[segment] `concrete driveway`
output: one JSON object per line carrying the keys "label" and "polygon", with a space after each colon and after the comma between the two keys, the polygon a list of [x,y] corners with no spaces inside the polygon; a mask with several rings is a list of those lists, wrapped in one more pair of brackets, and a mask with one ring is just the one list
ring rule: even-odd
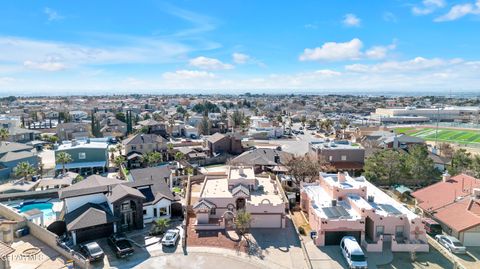
{"label": "concrete driveway", "polygon": [[294,227],[290,219],[287,219],[287,224],[285,229],[251,229],[249,238],[255,243],[251,250],[250,255],[258,257],[260,259],[276,265],[276,268],[308,268],[301,247],[300,241],[295,232]]}

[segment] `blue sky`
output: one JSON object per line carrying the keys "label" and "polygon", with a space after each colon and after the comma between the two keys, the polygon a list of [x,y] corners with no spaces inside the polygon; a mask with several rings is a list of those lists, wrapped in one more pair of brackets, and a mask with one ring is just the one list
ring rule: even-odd
{"label": "blue sky", "polygon": [[357,90],[364,91],[438,91],[463,90],[472,91],[480,89],[480,61],[478,45],[480,41],[480,0],[448,0],[398,1],[390,0],[346,1],[261,1],[179,0],[172,1],[2,1],[0,8],[0,93],[94,93],[100,91],[127,92],[187,92],[264,91],[269,92]]}

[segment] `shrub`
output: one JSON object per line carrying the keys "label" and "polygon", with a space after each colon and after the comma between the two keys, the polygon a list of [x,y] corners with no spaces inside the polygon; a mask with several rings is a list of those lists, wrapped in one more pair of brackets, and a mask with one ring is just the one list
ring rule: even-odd
{"label": "shrub", "polygon": [[299,227],[299,229],[298,230],[301,235],[306,235],[305,229],[303,227]]}

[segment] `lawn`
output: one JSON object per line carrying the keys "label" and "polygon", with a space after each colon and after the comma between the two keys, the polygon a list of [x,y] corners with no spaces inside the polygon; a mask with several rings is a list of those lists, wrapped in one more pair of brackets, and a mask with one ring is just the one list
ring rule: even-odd
{"label": "lawn", "polygon": [[438,141],[445,142],[450,142],[454,143],[465,144],[480,143],[480,130],[460,130],[444,128],[439,128],[437,135],[435,128],[418,128],[409,127],[405,128],[397,128],[394,130],[398,133],[404,133],[413,136],[422,138],[428,141],[435,141],[436,137],[438,138]]}

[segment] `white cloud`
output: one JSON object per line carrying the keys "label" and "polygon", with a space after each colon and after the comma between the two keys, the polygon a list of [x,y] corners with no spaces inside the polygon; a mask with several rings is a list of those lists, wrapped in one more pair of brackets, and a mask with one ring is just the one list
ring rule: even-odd
{"label": "white cloud", "polygon": [[371,65],[361,64],[354,64],[345,66],[345,70],[353,72],[362,73],[376,73],[399,72],[415,72],[425,70],[430,70],[442,67],[450,67],[461,64],[465,61],[458,59],[453,59],[447,60],[436,58],[429,59],[421,57],[417,57],[411,60],[403,61],[389,61],[381,63]]}
{"label": "white cloud", "polygon": [[425,15],[433,13],[435,11],[440,8],[444,7],[446,4],[445,0],[423,0],[421,5],[412,7],[412,13],[415,15]]}
{"label": "white cloud", "polygon": [[397,22],[397,18],[396,15],[391,12],[384,12],[382,16],[383,20],[387,22]]}
{"label": "white cloud", "polygon": [[60,71],[66,69],[66,68],[65,64],[61,63],[62,62],[50,61],[38,62],[26,60],[23,64],[26,68],[39,70],[44,71]]}
{"label": "white cloud", "polygon": [[300,61],[330,61],[349,60],[356,59],[360,58],[361,54],[361,50],[363,45],[361,39],[355,38],[350,41],[341,43],[334,42],[330,42],[324,43],[321,47],[317,47],[312,49],[306,48],[299,58]]}
{"label": "white cloud", "polygon": [[62,62],[65,66],[72,67],[84,65],[135,63],[165,63],[178,62],[186,54],[193,49],[181,43],[166,40],[151,38],[144,38],[128,36],[117,36],[101,37],[96,40],[107,39],[116,45],[94,47],[71,43],[28,39],[13,37],[0,37],[0,62],[14,64],[23,65],[25,62],[32,67],[31,63],[54,62]]}
{"label": "white cloud", "polygon": [[204,71],[192,70],[178,70],[174,72],[166,72],[162,74],[162,78],[169,80],[185,80],[200,79],[211,78],[215,78],[215,75],[212,73]]}
{"label": "white cloud", "polygon": [[244,64],[251,60],[251,58],[248,54],[237,53],[236,52],[232,54],[233,62],[237,64]]}
{"label": "white cloud", "polygon": [[350,13],[345,15],[343,20],[342,22],[345,26],[350,27],[356,27],[360,26],[361,20],[354,14]]}
{"label": "white cloud", "polygon": [[201,56],[194,58],[189,61],[189,65],[198,68],[208,70],[222,70],[233,69],[234,67],[233,65],[221,62],[220,60],[214,58],[210,58],[202,56]]}
{"label": "white cloud", "polygon": [[6,85],[11,83],[15,81],[15,79],[11,77],[0,77],[0,85]]}
{"label": "white cloud", "polygon": [[387,46],[375,46],[369,49],[365,52],[366,57],[372,59],[382,59],[386,57],[389,51],[393,50],[397,47],[396,46],[395,42]]}
{"label": "white cloud", "polygon": [[318,25],[310,23],[306,24],[304,26],[305,29],[318,29]]}
{"label": "white cloud", "polygon": [[362,50],[363,44],[361,40],[357,38],[355,38],[350,41],[341,43],[333,42],[329,42],[325,43],[320,47],[314,48],[312,49],[306,48],[299,58],[300,61],[331,61],[354,60],[358,60],[363,58],[376,59],[382,59],[386,57],[389,51],[396,49],[396,41],[389,45],[385,46],[374,46],[370,48],[364,52]]}
{"label": "white cloud", "polygon": [[64,17],[62,16],[56,11],[50,8],[46,7],[43,11],[47,16],[48,21],[55,21],[63,19]]}
{"label": "white cloud", "polygon": [[471,3],[462,4],[454,5],[449,11],[449,12],[441,16],[436,18],[434,21],[436,22],[440,22],[451,21],[459,19],[465,16],[470,14],[475,15],[479,15],[480,13],[480,0],[478,0],[475,4]]}
{"label": "white cloud", "polygon": [[314,74],[322,75],[327,77],[334,76],[340,76],[341,74],[340,72],[328,69],[323,69],[315,71],[314,70]]}

